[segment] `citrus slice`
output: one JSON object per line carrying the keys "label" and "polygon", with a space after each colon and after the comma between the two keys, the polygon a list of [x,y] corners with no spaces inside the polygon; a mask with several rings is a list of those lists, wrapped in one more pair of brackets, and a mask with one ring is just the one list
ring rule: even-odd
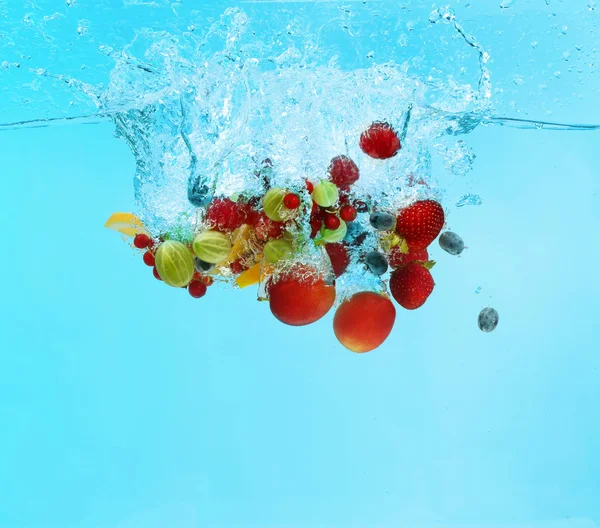
{"label": "citrus slice", "polygon": [[223,263],[224,266],[234,262],[244,255],[247,251],[247,242],[252,238],[254,231],[251,225],[245,224],[234,231],[232,239],[232,247],[229,254]]}
{"label": "citrus slice", "polygon": [[264,282],[269,275],[274,271],[274,267],[260,261],[252,267],[242,273],[236,280],[237,285],[241,288],[245,288],[252,285],[257,284],[260,282]]}
{"label": "citrus slice", "polygon": [[105,224],[105,227],[118,232],[129,237],[134,237],[138,234],[143,234],[150,235],[143,225],[140,219],[136,215],[129,213],[118,212],[112,214]]}

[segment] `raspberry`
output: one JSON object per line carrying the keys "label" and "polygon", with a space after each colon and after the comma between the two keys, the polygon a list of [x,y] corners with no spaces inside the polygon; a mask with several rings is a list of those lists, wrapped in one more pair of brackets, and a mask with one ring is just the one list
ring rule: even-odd
{"label": "raspberry", "polygon": [[329,172],[331,180],[336,186],[342,189],[346,188],[356,182],[359,178],[359,170],[355,162],[346,156],[341,155],[332,159],[329,168]]}
{"label": "raspberry", "polygon": [[256,237],[261,241],[265,241],[278,238],[282,236],[284,231],[285,225],[281,222],[276,222],[268,218],[264,212],[258,214],[253,224],[255,229]]}
{"label": "raspberry", "polygon": [[360,136],[360,147],[366,155],[378,159],[387,159],[396,155],[401,148],[400,140],[396,132],[390,124],[383,122],[375,122]]}
{"label": "raspberry", "polygon": [[228,198],[217,198],[207,207],[206,219],[212,228],[224,232],[229,232],[239,228],[245,222],[246,212],[244,206],[236,203]]}

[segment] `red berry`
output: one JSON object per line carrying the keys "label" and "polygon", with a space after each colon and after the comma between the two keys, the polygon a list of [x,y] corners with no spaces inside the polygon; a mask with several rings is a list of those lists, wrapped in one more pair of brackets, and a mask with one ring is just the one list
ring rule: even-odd
{"label": "red berry", "polygon": [[192,280],[188,286],[188,291],[190,295],[194,298],[201,298],[206,294],[207,288],[206,284],[200,281]]}
{"label": "red berry", "polygon": [[404,253],[401,252],[400,246],[395,246],[390,251],[388,257],[389,265],[393,268],[398,268],[415,261],[422,262],[427,262],[429,259],[427,249],[415,250]]}
{"label": "red berry", "polygon": [[335,276],[340,277],[346,270],[350,262],[350,256],[346,245],[339,243],[332,243],[324,245],[329,256]]}
{"label": "red berry", "polygon": [[285,207],[289,209],[293,210],[298,208],[300,204],[300,200],[299,196],[293,193],[288,193],[284,198],[283,202]]}
{"label": "red berry", "polygon": [[153,274],[155,278],[162,281],[162,279],[159,274],[156,267],[154,267],[153,270]]}
{"label": "red berry", "polygon": [[395,300],[405,309],[412,310],[419,308],[424,304],[434,288],[434,281],[429,270],[417,262],[413,262],[406,265],[393,271],[390,280],[390,290]]}
{"label": "red berry", "polygon": [[339,217],[335,215],[330,213],[326,213],[324,220],[325,227],[330,230],[335,230],[339,228],[341,223]]}
{"label": "red berry", "polygon": [[306,183],[306,187],[309,193],[312,194],[313,190],[314,192],[314,187],[313,183],[307,180],[304,182]]}
{"label": "red berry", "polygon": [[155,258],[152,252],[148,251],[144,253],[143,258],[144,263],[148,266],[153,267],[155,264]]}
{"label": "red berry", "polygon": [[246,214],[245,207],[238,204],[227,198],[217,198],[208,207],[206,213],[206,219],[211,228],[226,232],[232,231],[240,227],[245,221]]}
{"label": "red berry", "polygon": [[244,267],[240,259],[237,260],[230,264],[230,268],[232,272],[233,273],[237,275],[241,273],[244,271]]}
{"label": "red berry", "polygon": [[133,242],[135,247],[140,249],[144,249],[148,247],[152,241],[151,239],[148,235],[144,234],[139,234],[137,235],[136,235]]}
{"label": "red berry", "polygon": [[276,222],[268,218],[264,212],[259,214],[254,223],[255,232],[257,239],[264,242],[265,241],[278,238],[282,236],[285,228],[285,224],[281,222]]}
{"label": "red berry", "polygon": [[350,205],[344,205],[340,210],[340,218],[346,222],[351,222],[355,220],[357,216],[357,212],[355,208]]}
{"label": "red berry", "polygon": [[316,217],[312,217],[310,221],[311,231],[311,238],[315,238],[317,234],[318,234],[320,230],[322,225],[322,221],[320,218]]}
{"label": "red berry", "polygon": [[438,236],[444,224],[445,219],[443,208],[438,202],[431,200],[426,200],[413,203],[408,207],[400,211],[397,219],[396,232],[405,239],[411,251],[423,249],[430,245],[433,240]]}
{"label": "red berry", "polygon": [[401,148],[400,140],[396,132],[390,124],[383,122],[375,122],[360,136],[360,147],[365,154],[377,159],[387,159],[396,155]]}
{"label": "red berry", "polygon": [[346,156],[341,155],[332,159],[328,170],[330,175],[331,181],[340,188],[344,189],[356,182],[359,178],[359,170],[355,162]]}

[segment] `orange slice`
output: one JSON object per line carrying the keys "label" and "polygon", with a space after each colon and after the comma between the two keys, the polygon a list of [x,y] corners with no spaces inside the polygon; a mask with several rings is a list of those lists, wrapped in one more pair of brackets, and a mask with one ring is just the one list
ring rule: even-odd
{"label": "orange slice", "polygon": [[111,215],[109,219],[105,222],[105,227],[111,229],[129,237],[134,237],[138,234],[149,234],[138,217],[131,213],[126,213],[118,212]]}
{"label": "orange slice", "polygon": [[265,281],[268,277],[274,271],[274,267],[260,261],[252,267],[245,271],[237,277],[236,282],[241,289]]}

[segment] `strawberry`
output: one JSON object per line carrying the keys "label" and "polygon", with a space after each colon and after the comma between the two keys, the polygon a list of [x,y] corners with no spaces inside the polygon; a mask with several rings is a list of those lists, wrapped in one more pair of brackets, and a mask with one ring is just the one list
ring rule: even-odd
{"label": "strawberry", "polygon": [[434,281],[428,268],[421,263],[413,262],[393,271],[390,280],[390,291],[396,302],[406,309],[413,310],[422,306],[434,289]]}
{"label": "strawberry", "polygon": [[408,253],[403,253],[400,246],[395,246],[390,251],[388,257],[389,265],[393,268],[398,268],[415,261],[422,262],[427,262],[429,259],[427,249],[409,251]]}
{"label": "strawberry", "polygon": [[325,245],[325,248],[329,256],[335,276],[340,277],[346,270],[350,262],[350,256],[346,245],[341,243],[330,243]]}
{"label": "strawberry", "polygon": [[400,211],[397,218],[396,231],[399,235],[405,239],[411,251],[419,250],[427,248],[439,234],[445,222],[444,211],[441,205],[437,202],[433,200],[416,201],[415,203]]}
{"label": "strawberry", "polygon": [[376,159],[387,159],[396,155],[401,148],[400,140],[396,132],[390,124],[383,122],[375,122],[361,135],[359,144],[364,153]]}

